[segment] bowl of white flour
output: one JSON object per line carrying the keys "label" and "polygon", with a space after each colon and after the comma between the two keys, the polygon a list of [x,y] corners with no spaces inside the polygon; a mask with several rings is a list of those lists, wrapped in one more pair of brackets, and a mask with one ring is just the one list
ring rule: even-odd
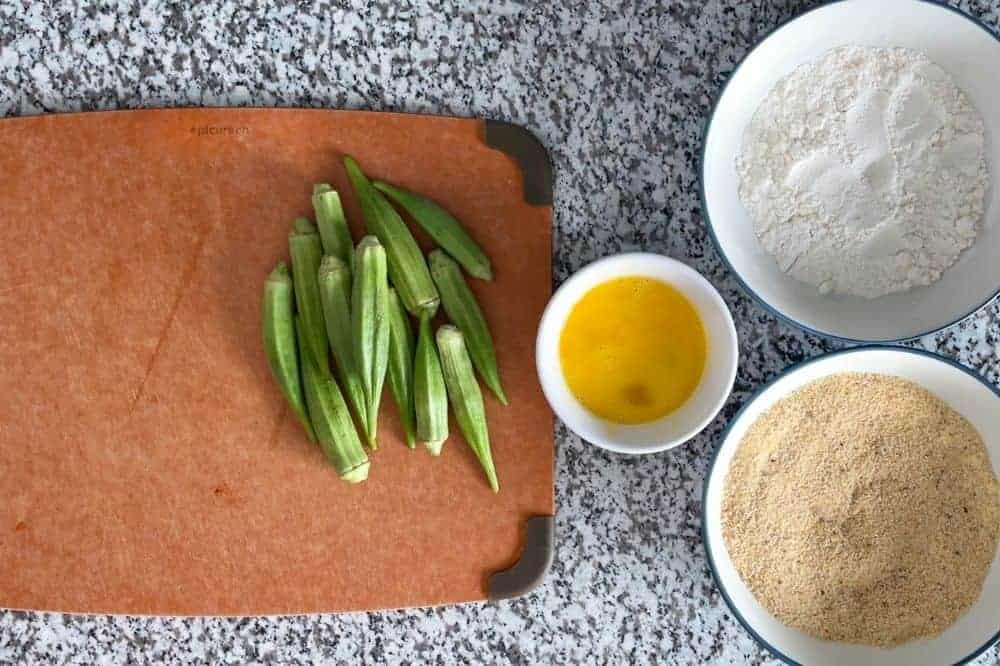
{"label": "bowl of white flour", "polygon": [[996,86],[995,63],[1000,62],[1000,41],[980,24],[950,8],[918,0],[843,0],[811,11],[777,29],[751,52],[731,76],[709,120],[702,161],[702,189],[706,219],[719,252],[749,292],[765,306],[795,325],[824,335],[856,341],[895,341],[919,336],[952,324],[977,310],[1000,292],[1000,189],[992,185],[1000,176],[1000,86]]}

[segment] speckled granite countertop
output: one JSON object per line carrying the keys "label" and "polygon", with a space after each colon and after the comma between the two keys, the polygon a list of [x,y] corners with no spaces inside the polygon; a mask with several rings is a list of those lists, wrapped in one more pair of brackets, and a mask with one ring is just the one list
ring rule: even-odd
{"label": "speckled granite countertop", "polygon": [[[789,364],[837,346],[783,325],[750,301],[721,264],[707,238],[698,206],[696,162],[704,119],[724,79],[747,49],[779,22],[817,3],[795,0],[562,1],[468,0],[281,2],[250,10],[235,2],[188,9],[181,3],[141,3],[117,12],[94,9],[63,12],[58,1],[0,3],[0,115],[11,116],[63,111],[191,105],[260,105],[386,109],[490,117],[526,124],[550,147],[556,168],[556,262],[560,281],[590,260],[624,250],[643,248],[683,259],[706,275],[720,290],[736,316],[743,352],[735,392],[720,418],[690,445],[671,453],[637,459],[614,456],[585,445],[562,428],[558,429],[556,563],[543,587],[517,602],[413,611],[278,619],[204,620],[117,618],[0,612],[0,663],[223,663],[404,662],[623,663],[732,664],[772,662],[731,617],[709,576],[699,535],[702,480],[718,433],[752,391]],[[1000,382],[1000,310],[996,301],[972,318],[915,345],[941,351]],[[998,29],[1000,5],[996,0],[968,0],[956,3]],[[995,648],[975,664],[1000,664],[1000,649]]]}

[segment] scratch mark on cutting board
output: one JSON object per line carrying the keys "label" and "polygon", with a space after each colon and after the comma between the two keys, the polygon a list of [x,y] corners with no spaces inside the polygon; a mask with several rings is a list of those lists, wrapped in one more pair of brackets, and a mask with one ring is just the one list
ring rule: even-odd
{"label": "scratch mark on cutting board", "polygon": [[19,290],[31,288],[35,286],[41,284],[37,282],[26,282],[24,283],[17,284],[1,289],[0,290],[0,296],[2,296]]}
{"label": "scratch mark on cutting board", "polygon": [[287,406],[283,403],[278,413],[276,421],[271,434],[268,440],[268,449],[274,448],[277,444],[277,440],[278,440],[287,410]]}
{"label": "scratch mark on cutting board", "polygon": [[140,382],[128,410],[128,417],[131,418],[139,402],[145,394],[145,388],[165,343],[184,296],[193,282],[196,274],[199,261],[204,249],[211,228],[211,224],[203,224],[190,259],[183,273],[173,301],[168,311],[167,317],[158,337],[152,354],[149,359]]}

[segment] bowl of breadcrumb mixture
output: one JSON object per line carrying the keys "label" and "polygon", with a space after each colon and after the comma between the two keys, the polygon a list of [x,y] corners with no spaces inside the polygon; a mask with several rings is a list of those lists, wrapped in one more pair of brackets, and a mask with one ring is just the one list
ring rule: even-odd
{"label": "bowl of breadcrumb mixture", "polygon": [[737,617],[765,645],[786,659],[808,664],[845,663],[953,664],[993,644],[1000,633],[1000,481],[1000,395],[980,377],[943,357],[908,349],[870,347],[834,353],[792,368],[755,397],[730,426],[706,482],[704,538],[716,580]]}

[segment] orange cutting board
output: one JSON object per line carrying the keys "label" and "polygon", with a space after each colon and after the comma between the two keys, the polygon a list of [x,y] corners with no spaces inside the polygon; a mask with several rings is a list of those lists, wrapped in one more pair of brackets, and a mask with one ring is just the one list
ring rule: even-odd
{"label": "orange cutting board", "polygon": [[[515,564],[523,554],[527,519],[553,514],[553,421],[536,380],[533,342],[538,322],[551,290],[551,173],[538,143],[517,127],[474,120],[348,111],[233,109],[183,109],[56,115],[0,121],[0,590],[0,607],[76,612],[175,615],[251,615],[358,610],[452,603],[488,598],[490,575]],[[357,239],[364,229],[359,207],[342,167],[342,155],[352,154],[369,174],[435,198],[462,220],[494,261],[495,282],[470,281],[491,324],[510,407],[485,397],[501,491],[494,496],[456,425],[440,459],[406,447],[387,391],[369,481],[358,486],[345,485],[291,416],[269,374],[261,342],[261,293],[266,274],[288,255],[287,235],[294,216],[311,216],[311,185],[330,181],[341,193]]]}

